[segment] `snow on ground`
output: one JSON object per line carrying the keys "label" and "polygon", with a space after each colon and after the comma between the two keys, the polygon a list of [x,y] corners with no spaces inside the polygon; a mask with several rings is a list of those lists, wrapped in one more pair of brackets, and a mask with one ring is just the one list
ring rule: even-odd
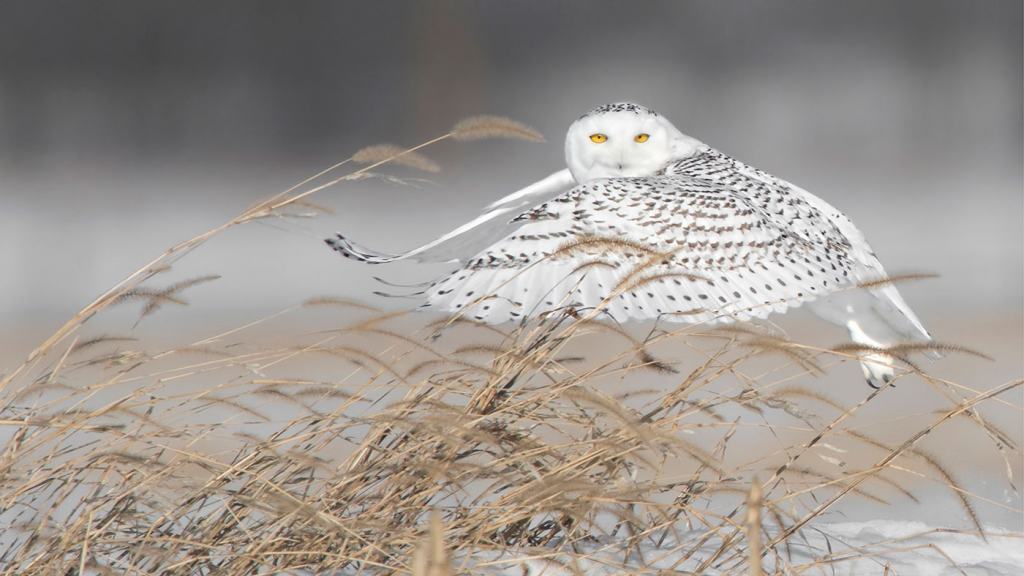
{"label": "snow on ground", "polygon": [[[881,575],[889,565],[890,574],[909,576],[1021,576],[1024,572],[1024,534],[1001,531],[990,532],[987,543],[978,536],[931,527],[919,522],[877,521],[822,524],[805,532],[806,540],[792,538],[792,558],[786,560],[785,573],[824,574],[839,576]],[[579,548],[581,555],[593,556],[572,566],[564,564],[566,557],[540,558],[542,552],[533,550],[527,558],[510,553],[480,554],[454,563],[470,573],[524,576],[570,576],[581,573],[589,575],[654,574],[659,570],[671,570],[676,574],[694,570],[721,542],[713,539],[702,552],[681,563],[679,549],[663,543],[661,547],[646,543],[624,563],[622,544],[595,544],[591,549]],[[745,568],[735,568],[728,565],[702,571],[704,575],[746,574]],[[808,565],[830,556],[834,561],[807,569]],[[774,568],[774,560],[766,557],[765,570],[770,573]],[[700,534],[691,533],[695,540]]]}

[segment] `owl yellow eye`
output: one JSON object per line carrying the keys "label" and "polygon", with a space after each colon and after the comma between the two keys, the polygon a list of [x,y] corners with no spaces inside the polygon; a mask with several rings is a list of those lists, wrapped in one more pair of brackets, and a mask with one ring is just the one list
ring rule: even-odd
{"label": "owl yellow eye", "polygon": [[602,143],[606,142],[608,138],[605,134],[597,133],[590,135],[590,140],[595,143]]}
{"label": "owl yellow eye", "polygon": [[649,134],[643,133],[642,133],[635,136],[634,139],[637,143],[643,143],[649,140]]}

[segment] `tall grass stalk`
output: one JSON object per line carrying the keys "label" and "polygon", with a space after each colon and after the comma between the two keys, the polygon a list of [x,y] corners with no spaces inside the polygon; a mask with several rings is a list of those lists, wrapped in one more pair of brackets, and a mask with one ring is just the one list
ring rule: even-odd
{"label": "tall grass stalk", "polygon": [[[951,489],[979,536],[985,536],[972,506],[983,501],[956,480],[957,470],[920,446],[929,435],[956,418],[974,424],[1004,454],[1019,454],[1011,437],[982,418],[979,408],[1022,410],[998,396],[1021,385],[1019,381],[980,390],[936,378],[906,359],[898,381],[934,391],[945,406],[940,414],[919,414],[920,427],[910,436],[876,438],[851,425],[892,388],[883,388],[848,407],[801,383],[871,351],[795,342],[758,327],[654,325],[642,338],[629,328],[601,323],[594,313],[570,310],[510,327],[480,326],[458,316],[443,319],[386,311],[349,299],[321,296],[190,342],[165,347],[132,337],[89,333],[89,320],[113,306],[141,302],[139,321],[152,322],[213,276],[181,280],[161,288],[150,285],[180,258],[233,227],[269,218],[287,218],[312,195],[394,163],[431,171],[437,166],[420,151],[441,141],[503,136],[537,140],[540,134],[512,120],[482,117],[461,122],[448,133],[407,149],[386,145],[367,148],[218,226],[168,249],[84,307],[0,380],[0,565],[4,574],[251,574],[290,571],[440,575],[512,569],[525,557],[576,574],[598,565],[631,573],[797,574],[873,556],[877,550],[836,546],[803,563],[792,561],[793,546],[840,501],[918,499],[907,480],[926,476]],[[562,250],[636,249],[620,240],[585,238]],[[750,453],[752,435],[773,438],[775,450]],[[326,317],[338,319],[328,330],[288,330]],[[648,281],[641,266],[617,290]],[[339,177],[337,171],[356,162],[362,166]],[[900,359],[917,350],[891,350]],[[834,457],[868,452],[873,458]],[[665,551],[654,559],[643,550]]]}

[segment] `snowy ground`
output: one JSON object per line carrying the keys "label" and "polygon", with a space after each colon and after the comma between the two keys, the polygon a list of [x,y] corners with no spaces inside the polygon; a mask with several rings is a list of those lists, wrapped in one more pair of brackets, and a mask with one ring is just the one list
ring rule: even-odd
{"label": "snowy ground", "polygon": [[[1024,534],[994,529],[987,534],[987,542],[976,535],[930,526],[920,522],[878,521],[820,524],[791,539],[790,557],[781,560],[767,556],[762,570],[767,574],[775,574],[777,567],[785,574],[844,576],[1021,576],[1024,572]],[[747,564],[731,561],[696,572],[702,562],[716,552],[721,541],[714,539],[687,559],[681,558],[704,533],[680,533],[685,545],[662,542],[660,546],[648,541],[628,551],[620,540],[576,547],[576,555],[549,552],[541,548],[519,551],[485,552],[457,557],[451,562],[454,574],[484,574],[496,576],[599,576],[689,574],[708,576],[749,575]],[[354,567],[333,576],[375,573],[372,568],[361,571]],[[310,572],[299,571],[294,576],[313,576]]]}
{"label": "snowy ground", "polygon": [[[878,521],[823,524],[805,532],[806,540],[792,539],[792,558],[785,561],[785,573],[848,575],[881,575],[889,567],[889,574],[919,576],[967,575],[972,576],[1019,576],[1024,573],[1024,534],[996,531],[989,534],[987,543],[977,536],[929,527],[921,522]],[[660,548],[649,543],[623,563],[624,551],[620,545],[606,543],[580,553],[594,556],[573,566],[565,565],[565,558],[542,559],[535,550],[529,559],[511,554],[482,555],[455,563],[473,573],[540,576],[568,576],[580,573],[589,575],[636,574],[654,574],[661,570],[683,573],[694,570],[707,555],[699,554],[684,562],[680,561],[681,553],[672,546],[663,544]],[[746,574],[745,569],[732,569],[728,565],[701,572],[709,576],[723,574]],[[765,571],[774,570],[774,559],[766,558]],[[832,561],[811,567],[815,561],[830,557]],[[711,554],[718,545],[717,541],[708,545],[707,554]]]}

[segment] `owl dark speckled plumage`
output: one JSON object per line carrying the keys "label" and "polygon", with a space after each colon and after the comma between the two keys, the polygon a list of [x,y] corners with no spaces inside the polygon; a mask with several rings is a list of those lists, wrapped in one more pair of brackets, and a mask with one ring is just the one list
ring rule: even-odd
{"label": "owl dark speckled plumage", "polygon": [[[495,203],[482,216],[430,244],[402,254],[389,255],[360,248],[339,234],[326,242],[346,257],[375,264],[405,259],[459,262],[459,268],[426,288],[423,308],[454,312],[481,322],[500,323],[570,308],[619,322],[657,318],[671,321],[706,324],[747,321],[808,303],[816,314],[847,329],[853,342],[879,349],[908,341],[927,342],[931,337],[894,287],[884,281],[864,290],[858,286],[884,279],[886,273],[862,234],[845,215],[811,193],[732,158],[678,131],[663,116],[633,102],[603,105],[580,117],[570,128],[566,139],[567,168]],[[888,382],[894,374],[891,357],[879,352],[862,358],[865,375],[872,386]]]}

